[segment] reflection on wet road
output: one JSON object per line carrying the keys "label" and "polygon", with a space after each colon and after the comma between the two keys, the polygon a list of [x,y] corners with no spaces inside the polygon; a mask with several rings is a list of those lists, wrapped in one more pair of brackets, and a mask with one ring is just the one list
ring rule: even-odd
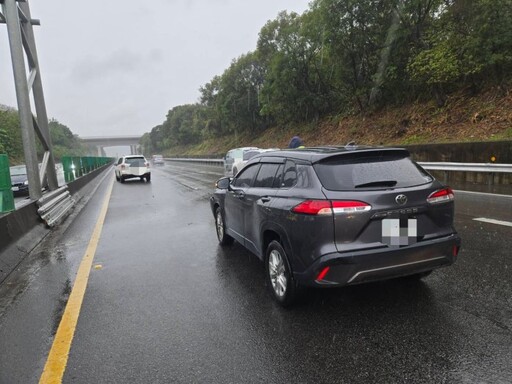
{"label": "reflection on wet road", "polygon": [[[421,283],[405,279],[327,290],[308,290],[297,307],[285,311],[273,303],[266,292],[261,262],[238,244],[225,248],[218,247],[208,197],[221,171],[217,167],[168,164],[153,169],[152,183],[129,181],[115,184],[95,260],[102,268],[92,270],[63,382],[153,382],[212,382],[310,383],[399,382],[429,383],[436,382],[512,382],[512,303],[510,250],[512,246],[512,227],[475,220],[482,217],[512,222],[512,198],[456,193],[456,225],[464,243],[455,266],[436,271]],[[97,217],[106,187],[101,186],[85,208],[67,228],[46,241],[0,288],[0,383],[29,383],[38,381],[55,332],[55,319],[59,318]]]}

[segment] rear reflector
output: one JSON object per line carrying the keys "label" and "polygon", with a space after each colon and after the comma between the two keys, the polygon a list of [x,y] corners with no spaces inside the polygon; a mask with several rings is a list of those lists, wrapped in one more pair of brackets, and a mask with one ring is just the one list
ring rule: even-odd
{"label": "rear reflector", "polygon": [[459,247],[455,245],[454,245],[452,249],[452,253],[454,257],[458,255],[459,249]]}
{"label": "rear reflector", "polygon": [[363,202],[357,201],[332,201],[333,209],[334,213],[350,213],[363,212],[371,210],[371,206]]}
{"label": "rear reflector", "polygon": [[442,203],[449,202],[454,200],[454,194],[451,188],[446,188],[434,192],[427,197],[427,202],[430,204],[437,204]]}
{"label": "rear reflector", "polygon": [[318,281],[320,281],[324,279],[330,268],[331,267],[327,266],[320,272],[315,280]]}
{"label": "rear reflector", "polygon": [[366,203],[358,201],[341,201],[319,200],[307,200],[292,208],[292,212],[297,213],[311,215],[331,215],[336,214],[357,213],[371,210],[371,206]]}

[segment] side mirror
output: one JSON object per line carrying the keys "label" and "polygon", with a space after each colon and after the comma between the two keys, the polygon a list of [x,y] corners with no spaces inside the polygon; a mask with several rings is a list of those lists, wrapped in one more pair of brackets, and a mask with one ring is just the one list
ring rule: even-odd
{"label": "side mirror", "polygon": [[225,177],[220,179],[215,183],[215,187],[219,189],[228,189],[230,184],[232,180],[233,179],[229,177]]}

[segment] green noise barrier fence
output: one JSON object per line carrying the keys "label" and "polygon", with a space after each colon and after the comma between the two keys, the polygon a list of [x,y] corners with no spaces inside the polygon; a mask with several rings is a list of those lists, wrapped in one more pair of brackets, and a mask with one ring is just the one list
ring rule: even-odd
{"label": "green noise barrier fence", "polygon": [[0,213],[10,212],[14,210],[14,200],[11,181],[8,156],[5,154],[0,154]]}
{"label": "green noise barrier fence", "polygon": [[72,157],[66,156],[61,158],[64,174],[65,182],[68,183],[96,169],[112,162],[114,158],[106,157]]}

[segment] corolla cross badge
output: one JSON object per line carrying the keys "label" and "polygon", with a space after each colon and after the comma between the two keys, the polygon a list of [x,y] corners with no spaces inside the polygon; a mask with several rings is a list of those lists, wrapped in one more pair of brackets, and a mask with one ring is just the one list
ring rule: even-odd
{"label": "corolla cross badge", "polygon": [[405,195],[401,194],[396,196],[395,200],[399,205],[403,205],[407,203],[407,197]]}

